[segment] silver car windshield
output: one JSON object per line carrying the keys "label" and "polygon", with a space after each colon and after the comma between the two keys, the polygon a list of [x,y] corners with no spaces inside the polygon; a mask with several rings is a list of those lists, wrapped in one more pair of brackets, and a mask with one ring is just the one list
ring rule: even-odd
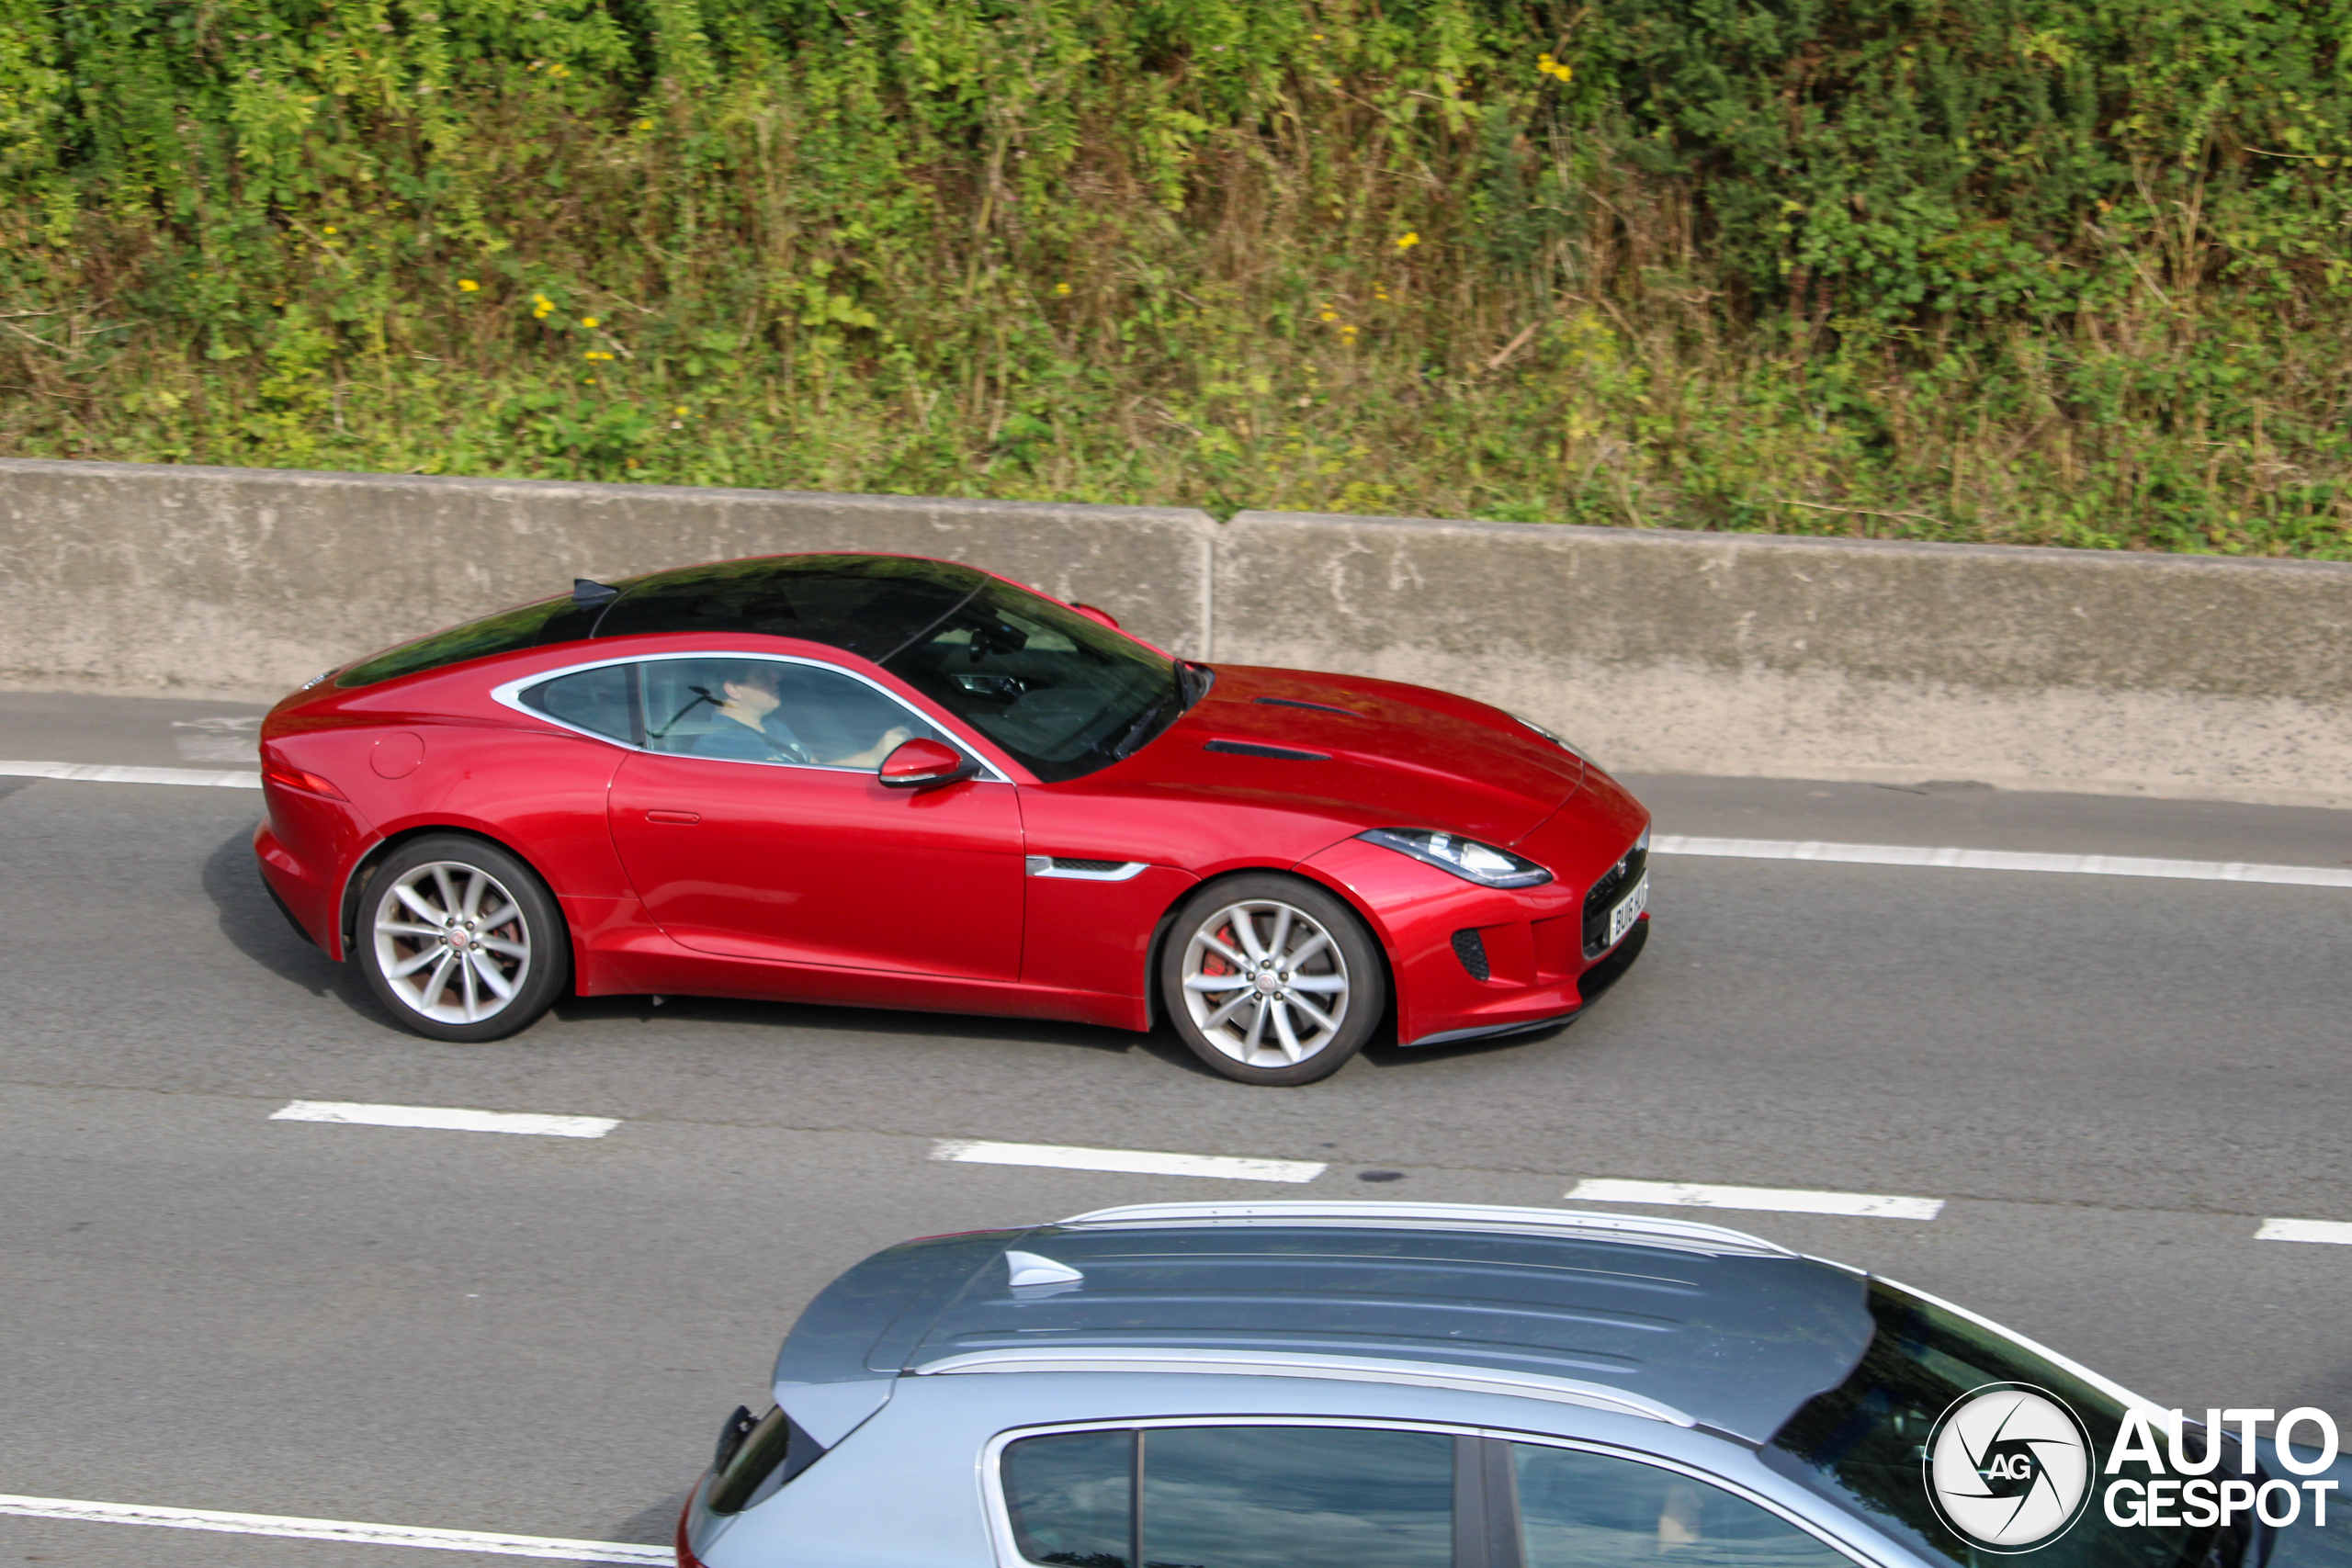
{"label": "silver car windshield", "polygon": [[[1975,1564],[1985,1556],[1952,1533],[1934,1514],[1923,1472],[1926,1445],[1938,1419],[1962,1396],[1987,1384],[2021,1382],[2059,1396],[2088,1428],[2094,1456],[2110,1452],[2126,1416],[2125,1407],[2106,1391],[2012,1338],[1879,1280],[1868,1291],[1874,1334],[1860,1361],[1838,1386],[1806,1402],[1762,1450],[1766,1462],[1928,1556]],[[2032,1551],[2033,1568],[2239,1568],[2253,1532],[2243,1516],[2226,1528],[2119,1526],[2109,1522],[2095,1495],[2078,1521],[2064,1536]],[[2225,1452],[2222,1466],[2234,1472],[2234,1458]]]}

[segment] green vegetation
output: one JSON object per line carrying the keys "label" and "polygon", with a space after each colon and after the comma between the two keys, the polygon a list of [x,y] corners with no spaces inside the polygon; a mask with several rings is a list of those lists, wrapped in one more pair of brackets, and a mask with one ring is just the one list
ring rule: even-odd
{"label": "green vegetation", "polygon": [[30,455],[1271,507],[2352,558],[2352,0],[0,0],[0,450]]}

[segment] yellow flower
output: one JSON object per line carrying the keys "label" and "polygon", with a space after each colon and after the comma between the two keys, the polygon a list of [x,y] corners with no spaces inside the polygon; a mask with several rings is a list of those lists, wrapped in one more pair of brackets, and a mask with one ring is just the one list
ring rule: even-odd
{"label": "yellow flower", "polygon": [[1328,322],[1337,320],[1337,313],[1327,308],[1319,312],[1319,320]]}
{"label": "yellow flower", "polygon": [[337,227],[334,225],[326,225],[323,229],[323,233],[327,235],[334,235],[339,231]]}
{"label": "yellow flower", "polygon": [[649,130],[654,128],[654,121],[650,118],[644,118],[637,122],[636,129],[639,130]]}
{"label": "yellow flower", "polygon": [[1054,293],[1058,297],[1066,297],[1071,293],[1071,286],[1066,282],[1055,285]]}
{"label": "yellow flower", "polygon": [[1400,251],[1408,250],[1421,243],[1417,231],[1409,231],[1396,240],[1396,244]]}
{"label": "yellow flower", "polygon": [[593,316],[582,317],[581,324],[585,328],[594,329],[599,325],[599,319]]}
{"label": "yellow flower", "polygon": [[684,405],[680,405],[673,408],[673,413],[679,416],[684,416],[688,414],[689,411],[687,407]]}
{"label": "yellow flower", "polygon": [[478,291],[480,287],[478,281],[469,278],[461,278],[458,280],[458,285],[461,291],[469,292]]}

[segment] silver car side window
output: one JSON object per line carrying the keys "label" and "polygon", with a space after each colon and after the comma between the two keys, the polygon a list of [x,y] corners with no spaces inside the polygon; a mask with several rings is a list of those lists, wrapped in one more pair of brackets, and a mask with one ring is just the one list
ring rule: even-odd
{"label": "silver car side window", "polygon": [[1512,1445],[1512,1472],[1518,1498],[1523,1568],[1853,1568],[1847,1557],[1747,1499],[1680,1472],[1603,1454],[1521,1443]]}
{"label": "silver car side window", "polygon": [[1159,1427],[1042,1435],[1008,1444],[1000,1461],[1000,1477],[1014,1545],[1024,1561],[1055,1568],[1131,1568],[1137,1556],[1151,1568],[1452,1568],[1456,1438],[1451,1434],[1395,1428],[1251,1424]]}

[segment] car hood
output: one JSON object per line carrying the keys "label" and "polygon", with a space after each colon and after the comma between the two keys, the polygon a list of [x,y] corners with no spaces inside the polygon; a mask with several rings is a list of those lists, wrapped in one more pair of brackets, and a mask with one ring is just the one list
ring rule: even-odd
{"label": "car hood", "polygon": [[1327,813],[1359,826],[1437,827],[1507,847],[1533,830],[1583,784],[1587,767],[1580,758],[1492,706],[1452,694],[1396,682],[1287,670],[1219,665],[1211,691],[1175,724],[1132,757],[1096,777],[1123,786],[1196,795],[1255,795]]}

